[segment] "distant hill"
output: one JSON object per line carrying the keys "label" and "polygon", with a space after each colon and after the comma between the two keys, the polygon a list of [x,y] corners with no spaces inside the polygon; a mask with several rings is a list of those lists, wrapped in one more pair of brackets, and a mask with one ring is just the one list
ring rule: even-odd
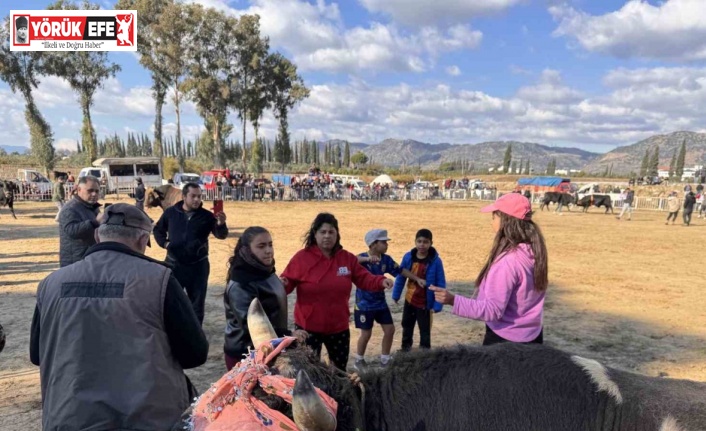
{"label": "distant hill", "polygon": [[10,154],[14,152],[16,152],[20,154],[23,154],[29,151],[28,147],[21,146],[1,145],[0,144],[0,148],[4,150],[6,153]]}
{"label": "distant hill", "polygon": [[404,165],[410,166],[417,165],[424,167],[435,167],[444,162],[451,162],[461,160],[467,160],[474,164],[476,168],[484,167],[491,168],[499,165],[503,162],[505,151],[510,143],[512,147],[512,158],[516,161],[529,159],[531,166],[544,168],[552,158],[556,158],[558,168],[579,169],[600,155],[598,154],[574,148],[552,147],[531,143],[512,141],[500,141],[471,144],[454,145],[446,143],[434,144],[423,143],[415,140],[386,139],[377,144],[368,146],[362,150],[378,164],[397,167]]}
{"label": "distant hill", "polygon": [[639,172],[643,158],[647,150],[652,154],[655,147],[659,144],[660,166],[669,166],[674,152],[678,153],[682,142],[686,140],[686,148],[685,167],[690,167],[697,164],[706,164],[706,134],[686,131],[679,131],[664,135],[656,135],[631,145],[620,147],[604,154],[587,164],[583,170],[588,173],[601,173],[613,163],[613,172],[620,173]]}

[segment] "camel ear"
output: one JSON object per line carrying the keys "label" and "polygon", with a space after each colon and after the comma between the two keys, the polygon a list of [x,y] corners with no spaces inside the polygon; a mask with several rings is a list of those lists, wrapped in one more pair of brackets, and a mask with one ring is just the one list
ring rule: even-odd
{"label": "camel ear", "polygon": [[164,199],[164,193],[156,189],[152,192],[156,195],[155,198]]}

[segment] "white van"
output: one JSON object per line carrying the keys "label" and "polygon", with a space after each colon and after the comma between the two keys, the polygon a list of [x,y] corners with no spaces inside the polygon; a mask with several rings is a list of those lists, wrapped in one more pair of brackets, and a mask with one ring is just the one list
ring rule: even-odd
{"label": "white van", "polygon": [[81,178],[87,176],[93,176],[99,179],[101,178],[103,170],[100,168],[96,168],[86,167],[88,168],[83,168],[79,173],[78,178]]}
{"label": "white van", "polygon": [[135,179],[138,177],[142,178],[145,187],[157,187],[163,184],[161,167],[158,157],[126,157],[124,158],[103,158],[95,160],[92,164],[94,169],[100,169],[98,178],[105,174],[107,182],[108,193],[121,192],[131,193],[135,186]]}

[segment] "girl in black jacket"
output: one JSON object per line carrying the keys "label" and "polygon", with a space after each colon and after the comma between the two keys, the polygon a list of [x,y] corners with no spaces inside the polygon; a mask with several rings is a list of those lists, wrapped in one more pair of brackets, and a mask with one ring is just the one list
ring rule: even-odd
{"label": "girl in black jacket", "polygon": [[[284,286],[275,272],[274,250],[271,234],[263,227],[255,226],[247,228],[239,239],[229,263],[228,277],[224,300],[226,319],[224,352],[226,365],[229,371],[250,350],[259,346],[253,346],[247,324],[247,314],[250,304],[254,298],[258,298],[264,309],[278,336],[292,335],[287,329],[287,318],[288,314],[287,297]],[[304,331],[296,331],[295,336],[308,336]]]}

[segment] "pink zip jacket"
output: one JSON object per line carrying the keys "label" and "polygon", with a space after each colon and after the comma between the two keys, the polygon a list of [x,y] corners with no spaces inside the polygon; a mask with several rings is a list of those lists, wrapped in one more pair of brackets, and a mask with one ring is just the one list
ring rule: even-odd
{"label": "pink zip jacket", "polygon": [[477,298],[473,299],[456,295],[453,308],[453,314],[463,317],[483,321],[497,334],[503,338],[515,342],[529,342],[536,338],[542,329],[545,292],[537,292],[534,288],[534,257],[530,245],[523,243],[513,250],[501,256],[494,262],[480,286]]}

